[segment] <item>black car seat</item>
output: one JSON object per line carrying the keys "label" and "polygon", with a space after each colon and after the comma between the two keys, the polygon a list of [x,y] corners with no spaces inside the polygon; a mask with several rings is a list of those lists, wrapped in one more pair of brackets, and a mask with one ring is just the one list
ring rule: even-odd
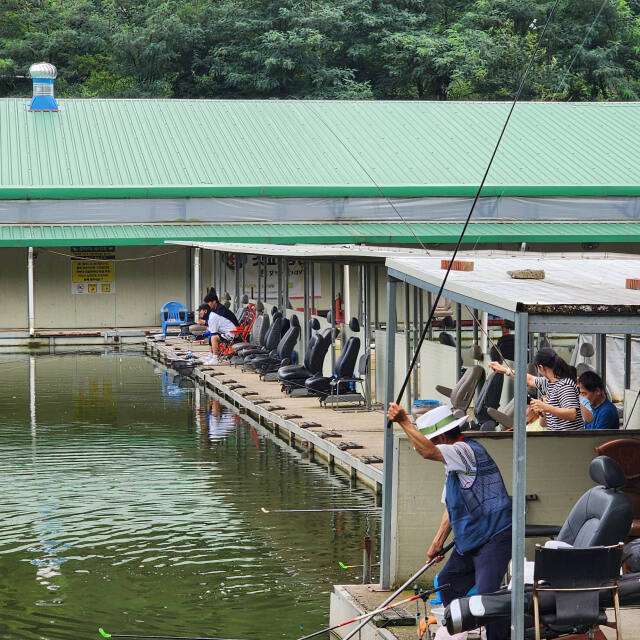
{"label": "black car seat", "polygon": [[[356,336],[350,336],[344,345],[336,362],[333,376],[328,377],[317,374],[308,378],[305,382],[305,386],[311,395],[318,396],[322,402],[332,391],[331,386],[331,380],[342,378],[352,378],[360,348],[360,339]],[[354,332],[358,332],[360,329],[359,321],[353,317],[349,323],[349,328]],[[349,388],[349,383],[346,382],[332,393],[339,393],[346,392]]]}
{"label": "black car seat", "polygon": [[255,371],[259,371],[261,375],[268,373],[277,371],[279,366],[289,364],[292,356],[293,350],[300,336],[301,330],[298,318],[294,314],[290,321],[290,326],[281,338],[275,351],[268,354],[258,356],[252,360],[252,364]]}
{"label": "black car seat", "polygon": [[621,491],[627,480],[625,473],[617,462],[608,456],[599,456],[590,461],[589,474],[592,480],[599,485],[589,490],[580,498],[571,511],[559,533],[557,539],[575,547],[608,546],[617,544],[627,538],[633,519],[631,500],[627,494]]}
{"label": "black car seat", "polygon": [[[278,370],[278,378],[282,385],[282,390],[288,393],[297,388],[304,388],[304,383],[306,379],[315,375],[321,374],[323,367],[325,358],[331,344],[331,339],[332,329],[328,328],[323,331],[314,333],[309,342],[303,365],[289,365],[281,366]],[[319,328],[318,320],[314,318],[315,328]]]}
{"label": "black car seat", "polygon": [[259,348],[249,350],[248,352],[243,351],[239,354],[244,357],[243,362],[243,370],[251,368],[250,364],[252,359],[261,355],[267,355],[277,347],[283,333],[285,325],[288,329],[289,322],[283,318],[279,312],[273,316],[271,325],[268,330],[265,337],[263,346]]}

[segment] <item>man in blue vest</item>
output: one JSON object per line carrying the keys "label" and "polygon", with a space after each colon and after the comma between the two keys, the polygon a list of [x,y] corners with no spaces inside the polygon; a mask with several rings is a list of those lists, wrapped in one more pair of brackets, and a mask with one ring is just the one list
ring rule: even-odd
{"label": "man in blue vest", "polygon": [[[440,406],[420,416],[415,426],[401,406],[390,402],[387,417],[402,427],[418,454],[426,459],[444,463],[446,479],[442,500],[446,507],[437,532],[427,552],[427,561],[442,561],[441,551],[449,534],[453,531],[455,546],[447,562],[438,575],[438,583],[452,585],[440,592],[444,604],[448,605],[454,599],[465,596],[474,585],[480,594],[490,593],[498,589],[505,574],[511,555],[511,501],[497,465],[482,445],[461,435],[461,426],[468,418],[456,418],[448,406]],[[511,636],[508,623],[487,625],[487,640],[506,640]]]}

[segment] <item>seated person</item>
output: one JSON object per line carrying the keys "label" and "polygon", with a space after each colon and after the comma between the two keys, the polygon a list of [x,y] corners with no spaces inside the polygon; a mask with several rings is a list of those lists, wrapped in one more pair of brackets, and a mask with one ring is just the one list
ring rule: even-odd
{"label": "seated person", "polygon": [[[619,429],[619,418],[618,411],[614,404],[607,398],[602,379],[598,374],[592,371],[586,371],[578,378],[578,385],[581,395],[587,399],[591,407],[592,421],[586,423],[585,429]],[[584,420],[587,421],[586,415]]]}
{"label": "seated person", "polygon": [[198,339],[207,329],[208,317],[211,312],[211,310],[208,304],[203,304],[198,307],[198,319],[196,323],[189,326],[189,332],[193,335]]}
{"label": "seated person", "polygon": [[229,320],[237,328],[239,321],[233,312],[224,305],[220,303],[219,299],[215,291],[211,290],[204,299],[204,302],[210,307],[211,311]]}
{"label": "seated person", "polygon": [[[208,364],[213,365],[218,364],[218,356],[221,340],[227,341],[231,341],[235,338],[232,332],[238,327],[232,321],[217,313],[211,312],[208,319],[208,330],[211,334],[210,339],[210,354],[207,358],[203,359],[203,364]],[[219,307],[223,305],[218,304]]]}

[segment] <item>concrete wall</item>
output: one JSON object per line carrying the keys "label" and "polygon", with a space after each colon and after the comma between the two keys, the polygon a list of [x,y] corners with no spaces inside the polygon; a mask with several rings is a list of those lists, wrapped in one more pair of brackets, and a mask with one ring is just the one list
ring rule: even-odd
{"label": "concrete wall", "polygon": [[[187,248],[152,246],[148,247],[116,247],[115,280],[115,294],[73,294],[71,286],[71,264],[68,247],[36,250],[37,257],[34,262],[35,324],[37,330],[101,328],[151,327],[160,325],[160,308],[166,301],[177,300],[186,305],[187,297],[189,269],[187,265]],[[0,299],[5,310],[0,326],[7,329],[23,329],[27,327],[27,249],[1,249],[0,254]]]}
{"label": "concrete wall", "polygon": [[0,307],[3,311],[0,315],[0,328],[9,329],[28,329],[27,262],[28,248],[2,248],[0,252]]}
{"label": "concrete wall", "polygon": [[[404,434],[397,433],[394,440],[394,466],[392,494],[391,575],[394,585],[404,581],[426,562],[426,553],[440,522],[444,508],[441,499],[445,476],[442,463],[426,461],[415,452]],[[537,494],[537,500],[527,502],[527,523],[532,524],[562,524],[578,498],[593,485],[588,474],[588,466],[594,456],[593,449],[598,444],[619,437],[615,432],[602,433],[582,432],[561,434],[543,433],[529,433],[527,439],[527,494]],[[512,435],[502,433],[485,433],[472,436],[486,447],[500,468],[508,491],[512,490]],[[532,557],[534,544],[542,540],[527,539],[527,557]],[[437,567],[425,576],[424,581],[432,580]],[[640,438],[640,434],[627,431],[624,436]]]}

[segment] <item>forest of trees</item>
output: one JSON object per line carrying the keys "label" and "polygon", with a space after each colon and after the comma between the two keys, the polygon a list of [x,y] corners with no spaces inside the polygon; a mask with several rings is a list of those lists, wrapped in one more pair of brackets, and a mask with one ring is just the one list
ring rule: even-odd
{"label": "forest of trees", "polygon": [[[498,100],[511,99],[553,0],[0,0],[0,96],[30,95],[30,81],[23,77],[32,62],[49,61],[58,67],[57,96],[68,97],[262,98]],[[544,42],[537,55],[522,99],[565,100],[638,100],[640,93],[640,0],[561,0]]]}

